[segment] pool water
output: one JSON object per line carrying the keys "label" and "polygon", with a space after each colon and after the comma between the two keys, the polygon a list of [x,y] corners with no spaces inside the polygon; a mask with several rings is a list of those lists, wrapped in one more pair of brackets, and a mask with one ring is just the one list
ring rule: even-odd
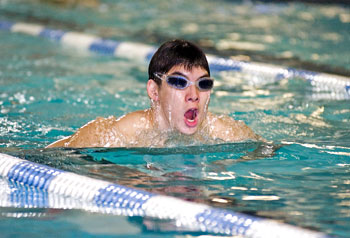
{"label": "pool water", "polygon": [[[132,111],[150,107],[145,88],[147,79],[147,63],[84,52],[37,37],[0,31],[0,152],[68,171],[161,194],[177,197],[214,206],[277,220],[340,237],[346,237],[350,231],[350,106],[348,98],[337,97],[336,92],[316,89],[308,82],[295,78],[272,83],[264,79],[251,81],[254,76],[233,72],[212,72],[216,82],[209,109],[214,113],[227,114],[248,124],[255,132],[274,143],[274,148],[261,142],[247,142],[210,145],[179,146],[166,148],[128,148],[44,149],[49,143],[71,134],[84,124],[98,116],[119,116]],[[177,1],[173,3],[153,0],[140,2],[120,1],[100,1],[93,6],[74,6],[46,4],[42,1],[0,1],[0,20],[29,22],[66,30],[74,30],[123,41],[141,42],[155,46],[170,38],[186,38],[199,44],[209,53],[259,61],[350,76],[349,24],[350,20],[349,7],[342,5],[311,5],[300,3],[267,3],[219,1]],[[12,207],[1,207],[0,214],[2,235],[9,237],[13,236],[40,237],[49,234],[67,237],[178,237],[195,234],[180,230],[165,221],[98,214],[79,210]],[[0,192],[7,192],[3,185]]]}

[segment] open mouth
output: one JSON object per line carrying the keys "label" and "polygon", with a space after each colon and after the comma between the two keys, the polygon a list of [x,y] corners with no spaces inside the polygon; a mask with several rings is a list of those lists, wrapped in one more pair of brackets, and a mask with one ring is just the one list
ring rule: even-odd
{"label": "open mouth", "polygon": [[196,126],[197,125],[197,121],[198,109],[190,109],[184,114],[185,120],[185,122],[187,126],[192,127]]}

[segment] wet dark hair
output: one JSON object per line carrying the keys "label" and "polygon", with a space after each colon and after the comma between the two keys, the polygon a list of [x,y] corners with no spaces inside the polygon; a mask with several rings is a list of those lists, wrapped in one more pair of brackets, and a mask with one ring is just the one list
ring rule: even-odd
{"label": "wet dark hair", "polygon": [[207,71],[210,76],[209,66],[205,55],[203,51],[197,46],[189,41],[176,39],[174,40],[168,41],[162,44],[153,56],[150,62],[148,70],[149,78],[155,81],[159,85],[161,85],[161,80],[155,77],[153,73],[166,73],[170,70],[175,66],[180,65],[185,67],[185,69],[190,70],[194,67],[200,67]]}

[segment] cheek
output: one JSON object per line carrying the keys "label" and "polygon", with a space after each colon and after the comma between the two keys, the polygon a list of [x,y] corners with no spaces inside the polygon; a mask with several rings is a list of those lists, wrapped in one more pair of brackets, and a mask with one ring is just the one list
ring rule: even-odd
{"label": "cheek", "polygon": [[164,110],[173,111],[177,109],[181,108],[181,104],[183,100],[183,96],[181,91],[171,90],[165,90],[161,92],[160,97],[160,103],[163,109]]}
{"label": "cheek", "polygon": [[201,97],[201,104],[205,106],[205,105],[207,106],[210,100],[210,92],[206,92],[202,94]]}

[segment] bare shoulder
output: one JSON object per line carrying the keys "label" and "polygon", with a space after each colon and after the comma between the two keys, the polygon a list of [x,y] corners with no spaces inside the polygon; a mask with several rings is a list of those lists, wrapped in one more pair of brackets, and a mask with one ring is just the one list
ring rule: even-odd
{"label": "bare shoulder", "polygon": [[141,131],[151,129],[152,125],[149,110],[142,110],[138,111],[132,112],[121,117],[117,119],[117,126],[120,131],[124,134],[129,136],[133,136]]}
{"label": "bare shoulder", "polygon": [[128,146],[132,142],[137,141],[137,136],[146,129],[150,129],[152,124],[150,121],[150,114],[147,109],[143,111],[136,111],[125,115],[117,119],[113,116],[106,118],[99,117],[80,128],[72,135],[49,145],[48,148],[53,147],[117,147]]}
{"label": "bare shoulder", "polygon": [[212,113],[208,113],[209,134],[215,139],[220,139],[226,141],[233,141],[256,140],[260,140],[261,137],[254,133],[252,129],[246,125],[243,121],[239,120],[234,120],[233,118],[226,115],[216,115]]}
{"label": "bare shoulder", "polygon": [[132,112],[120,117],[117,120],[120,125],[134,124],[138,122],[140,124],[144,125],[148,124],[150,113],[149,114],[149,109],[145,110],[141,110]]}
{"label": "bare shoulder", "polygon": [[94,120],[89,122],[80,128],[71,136],[65,138],[61,140],[55,142],[49,145],[48,148],[53,147],[102,147],[106,146],[111,138],[109,137],[113,136],[117,122],[116,118],[113,116],[109,116],[111,117],[105,118],[99,117]]}

